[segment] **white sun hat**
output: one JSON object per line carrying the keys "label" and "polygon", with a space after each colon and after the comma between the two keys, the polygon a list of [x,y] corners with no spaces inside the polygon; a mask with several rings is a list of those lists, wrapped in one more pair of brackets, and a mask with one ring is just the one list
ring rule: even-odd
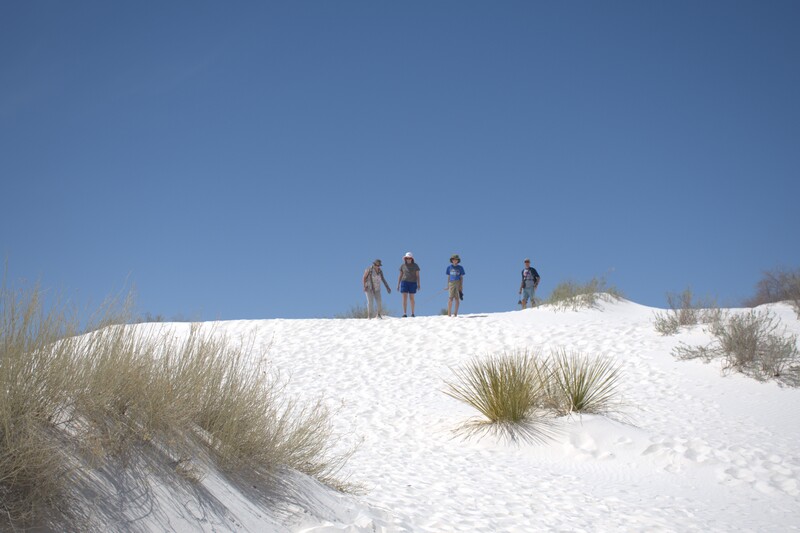
{"label": "white sun hat", "polygon": [[406,252],[405,256],[404,254],[404,259],[409,258],[414,259],[413,254],[410,252]]}

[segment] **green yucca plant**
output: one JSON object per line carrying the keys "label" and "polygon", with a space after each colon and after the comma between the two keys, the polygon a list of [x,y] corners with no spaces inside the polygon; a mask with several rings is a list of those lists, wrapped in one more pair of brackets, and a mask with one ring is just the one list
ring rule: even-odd
{"label": "green yucca plant", "polygon": [[460,428],[468,433],[480,432],[486,430],[494,430],[514,440],[520,437],[528,439],[537,439],[547,434],[547,427],[540,409],[545,400],[539,377],[539,365],[534,355],[527,352],[491,356],[483,360],[474,359],[463,368],[453,370],[456,379],[446,382],[446,394],[476,409],[485,418],[471,421]]}
{"label": "green yucca plant", "polygon": [[610,359],[591,359],[581,353],[558,350],[552,353],[548,363],[550,370],[548,374],[552,381],[549,391],[551,395],[550,404],[561,414],[576,412],[601,414],[611,412],[617,407],[618,387],[621,374],[619,367]]}

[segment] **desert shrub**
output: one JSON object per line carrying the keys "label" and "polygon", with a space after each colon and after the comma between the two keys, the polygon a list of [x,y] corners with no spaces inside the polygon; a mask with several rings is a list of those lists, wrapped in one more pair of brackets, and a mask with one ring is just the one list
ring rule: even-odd
{"label": "desert shrub", "polygon": [[798,315],[800,318],[800,269],[791,270],[778,268],[771,271],[764,272],[762,278],[756,285],[756,294],[745,302],[745,306],[750,307],[756,307],[768,303],[788,301],[793,304]]}
{"label": "desert shrub", "polygon": [[557,310],[576,310],[584,308],[596,308],[599,301],[609,301],[622,298],[622,293],[616,287],[608,286],[605,278],[598,278],[594,277],[588,282],[582,284],[571,281],[561,282],[555,287],[546,301],[544,305],[551,305]]}
{"label": "desert shrub", "polygon": [[618,398],[618,388],[621,372],[611,359],[593,359],[579,353],[559,350],[553,352],[547,364],[550,370],[544,374],[549,377],[551,384],[548,388],[549,394],[549,404],[562,415],[574,412],[582,413],[605,414],[615,411],[619,407]]}
{"label": "desert shrub", "polygon": [[45,313],[39,288],[25,293],[10,291],[3,282],[0,299],[0,529],[41,526],[46,517],[66,518],[71,481],[77,476],[68,473],[77,463],[63,451],[67,448],[89,454],[95,466],[110,458],[126,458],[149,447],[165,457],[179,458],[178,464],[191,465],[190,451],[199,443],[212,451],[223,471],[248,471],[268,478],[281,467],[292,467],[340,489],[350,486],[335,477],[347,456],[329,454],[332,444],[329,414],[319,402],[306,406],[281,399],[282,383],[251,351],[253,343],[233,342],[212,332],[203,334],[199,328],[160,324],[123,325],[130,322],[118,314],[105,314],[89,332],[77,336],[76,319],[53,305]]}
{"label": "desert shrub", "polygon": [[664,335],[676,334],[680,327],[717,322],[722,318],[722,312],[713,301],[697,302],[690,288],[686,288],[681,294],[667,293],[668,310],[664,312],[657,312],[654,316],[654,323],[656,331]]}
{"label": "desert shrub", "polygon": [[[798,360],[797,335],[789,335],[784,328],[780,330],[780,323],[771,312],[751,311],[745,314],[733,315],[726,319],[712,324],[710,330],[715,340],[707,346],[689,346],[682,344],[675,348],[674,353],[680,359],[701,358],[707,361],[717,358],[723,358],[723,371],[735,371],[744,373],[758,379],[787,378],[787,373],[798,370],[793,366]],[[793,381],[784,379],[788,384]]]}
{"label": "desert shrub", "polygon": [[712,333],[717,339],[721,351],[724,355],[727,369],[743,372],[749,371],[758,377],[780,377],[787,366],[798,357],[797,335],[786,335],[785,328],[782,333],[778,333],[780,323],[772,313],[752,311],[746,314],[732,316],[724,323],[720,323],[711,329]]}

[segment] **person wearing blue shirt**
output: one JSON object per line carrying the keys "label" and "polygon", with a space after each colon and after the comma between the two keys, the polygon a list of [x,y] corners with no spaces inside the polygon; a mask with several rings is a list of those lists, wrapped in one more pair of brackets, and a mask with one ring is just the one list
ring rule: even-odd
{"label": "person wearing blue shirt", "polygon": [[[463,297],[463,282],[465,274],[465,270],[460,264],[460,258],[458,254],[455,254],[450,257],[451,264],[447,267],[446,271],[449,295],[447,312],[449,316],[457,317],[460,301]],[[452,306],[455,300],[455,307],[453,311]]]}

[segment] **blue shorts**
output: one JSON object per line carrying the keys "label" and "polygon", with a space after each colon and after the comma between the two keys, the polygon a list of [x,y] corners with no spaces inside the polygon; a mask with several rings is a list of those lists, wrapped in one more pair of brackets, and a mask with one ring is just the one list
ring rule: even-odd
{"label": "blue shorts", "polygon": [[400,293],[406,293],[415,294],[417,291],[417,282],[401,281],[400,286]]}
{"label": "blue shorts", "polygon": [[528,288],[524,288],[522,294],[522,301],[525,302],[529,301],[533,302],[534,298],[535,289],[532,287]]}

